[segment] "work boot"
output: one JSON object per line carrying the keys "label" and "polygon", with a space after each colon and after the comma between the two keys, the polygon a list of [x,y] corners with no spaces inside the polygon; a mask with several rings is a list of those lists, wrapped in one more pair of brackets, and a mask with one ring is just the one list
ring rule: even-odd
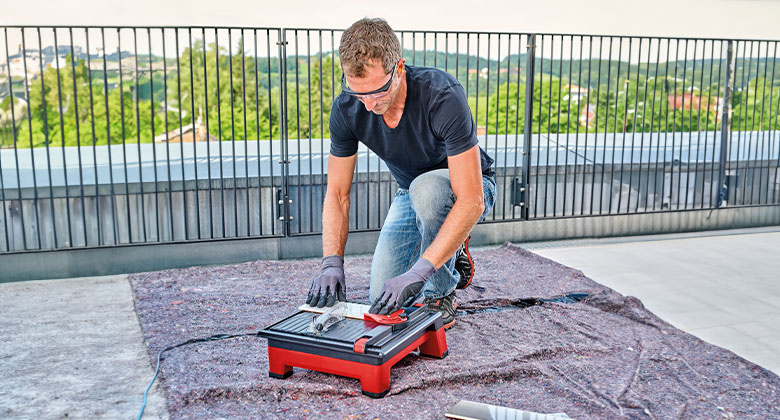
{"label": "work boot", "polygon": [[441,298],[425,298],[423,302],[427,309],[433,311],[438,311],[442,314],[444,326],[445,329],[452,327],[455,323],[455,317],[457,305],[455,290],[446,296]]}
{"label": "work boot", "polygon": [[468,246],[470,239],[469,235],[456,254],[455,267],[456,271],[460,274],[460,279],[455,289],[464,289],[469,286],[474,276],[474,264],[471,256],[469,252]]}

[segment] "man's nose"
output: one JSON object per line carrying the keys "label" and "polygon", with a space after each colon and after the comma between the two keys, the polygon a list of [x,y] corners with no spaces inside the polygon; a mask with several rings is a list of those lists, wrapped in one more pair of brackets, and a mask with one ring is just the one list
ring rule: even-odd
{"label": "man's nose", "polygon": [[363,98],[362,101],[363,102],[365,107],[366,107],[366,110],[370,112],[375,107],[377,102],[375,99],[371,98]]}

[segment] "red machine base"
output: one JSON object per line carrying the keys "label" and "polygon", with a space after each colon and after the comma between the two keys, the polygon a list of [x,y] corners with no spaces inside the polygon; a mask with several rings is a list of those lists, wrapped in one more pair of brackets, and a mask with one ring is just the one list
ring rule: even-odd
{"label": "red machine base", "polygon": [[[434,331],[428,331],[382,364],[377,365],[308,353],[303,351],[288,350],[272,346],[270,341],[268,346],[269,362],[269,376],[278,379],[285,379],[292,375],[293,367],[297,367],[359,379],[361,384],[363,394],[373,398],[383,398],[390,390],[390,369],[400,360],[414,350],[419,348],[421,355],[437,358],[444,358],[448,353],[444,327]],[[355,343],[355,353],[363,353],[364,349]]]}

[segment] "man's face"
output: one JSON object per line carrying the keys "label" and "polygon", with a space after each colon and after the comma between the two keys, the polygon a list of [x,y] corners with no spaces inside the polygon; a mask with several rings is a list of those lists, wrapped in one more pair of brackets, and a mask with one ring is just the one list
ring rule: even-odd
{"label": "man's face", "polygon": [[386,84],[391,78],[393,79],[390,87],[387,91],[379,94],[367,95],[354,95],[363,103],[367,110],[379,115],[385,114],[390,108],[396,99],[399,92],[400,79],[403,77],[403,70],[404,60],[400,60],[390,73],[385,73],[380,61],[375,61],[366,67],[366,71],[363,77],[351,77],[346,74],[344,74],[350,89],[359,92],[369,92],[377,90]]}

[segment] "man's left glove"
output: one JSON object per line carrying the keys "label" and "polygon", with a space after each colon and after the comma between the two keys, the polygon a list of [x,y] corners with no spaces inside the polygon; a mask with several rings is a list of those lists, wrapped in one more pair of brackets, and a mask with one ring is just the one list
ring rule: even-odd
{"label": "man's left glove", "polygon": [[345,275],[343,267],[344,262],[343,258],[338,255],[331,255],[323,258],[321,266],[321,274],[314,278],[307,297],[306,303],[311,306],[321,307],[328,306],[333,306],[337,299],[340,301],[346,301],[346,296]]}
{"label": "man's left glove", "polygon": [[420,258],[409,271],[399,276],[390,279],[386,281],[381,292],[370,308],[369,313],[387,315],[399,309],[412,303],[423,287],[425,282],[436,270],[432,263],[422,258]]}

